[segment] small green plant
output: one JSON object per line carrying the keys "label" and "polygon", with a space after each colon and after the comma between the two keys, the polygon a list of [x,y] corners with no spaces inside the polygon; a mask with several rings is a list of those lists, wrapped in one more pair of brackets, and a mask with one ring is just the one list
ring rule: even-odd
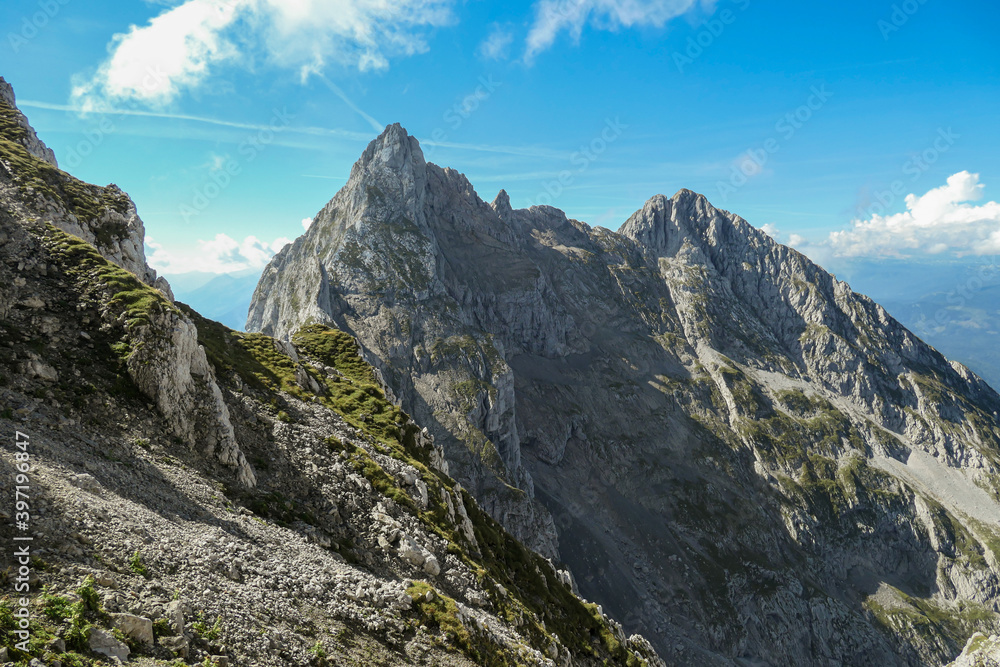
{"label": "small green plant", "polygon": [[42,593],[40,598],[42,603],[42,613],[50,620],[60,624],[63,620],[71,617],[73,613],[73,605],[66,597],[51,595],[47,590]]}
{"label": "small green plant", "polygon": [[215,641],[221,634],[221,617],[217,617],[213,625],[210,627],[206,624],[203,611],[198,613],[198,620],[192,623],[191,627],[201,637],[209,641]]}
{"label": "small green plant", "polygon": [[309,653],[319,660],[324,660],[327,655],[325,648],[322,643],[319,639],[309,650]]}
{"label": "small green plant", "polygon": [[285,423],[291,423],[292,419],[287,412],[282,410],[277,413],[277,419]]}
{"label": "small green plant", "polygon": [[76,592],[80,597],[85,611],[100,612],[100,601],[94,585],[95,581],[92,575],[88,575],[77,589]]}
{"label": "small green plant", "polygon": [[130,558],[129,565],[133,572],[147,579],[151,579],[152,576],[148,568],[144,563],[142,559],[141,552],[137,549]]}
{"label": "small green plant", "polygon": [[160,618],[153,622],[152,626],[154,637],[159,637],[170,636],[173,634],[172,629],[168,620],[164,618]]}

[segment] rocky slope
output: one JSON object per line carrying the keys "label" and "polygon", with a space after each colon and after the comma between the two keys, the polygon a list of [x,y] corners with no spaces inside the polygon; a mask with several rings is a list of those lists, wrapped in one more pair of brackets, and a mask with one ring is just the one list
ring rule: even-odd
{"label": "rocky slope", "polygon": [[452,472],[498,520],[545,554],[553,554],[576,575],[581,592],[648,637],[668,662],[680,664],[936,665],[954,660],[974,632],[995,633],[1000,621],[1000,397],[981,379],[920,341],[878,306],[797,253],[691,191],[652,198],[615,233],[570,219],[552,207],[513,210],[503,190],[491,204],[480,199],[464,175],[425,162],[417,142],[396,124],[374,140],[352,170],[350,179],[305,233],[265,268],[252,305],[247,328],[285,339],[306,323],[332,323],[355,336],[404,409],[430,428],[452,463]]}
{"label": "rocky slope", "polygon": [[[142,224],[118,190],[87,185],[56,169],[23,118],[5,94],[0,111],[0,495],[13,500],[16,485],[30,485],[28,529],[15,526],[14,505],[0,507],[0,542],[0,663],[64,665],[114,664],[115,659],[144,664],[321,665],[663,665],[651,647],[573,593],[569,576],[509,536],[447,472],[447,462],[432,436],[390,401],[350,335],[321,324],[298,329],[288,342],[232,331],[171,300],[142,258]],[[21,564],[12,558],[13,537],[31,535],[30,642],[18,649],[18,595],[12,594]],[[28,481],[17,478],[24,456],[19,441],[29,457]]]}

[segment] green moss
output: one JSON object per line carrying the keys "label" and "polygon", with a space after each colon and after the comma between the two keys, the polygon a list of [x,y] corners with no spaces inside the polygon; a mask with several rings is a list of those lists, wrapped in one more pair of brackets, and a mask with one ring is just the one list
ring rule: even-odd
{"label": "green moss", "polygon": [[[23,130],[12,121],[10,108],[0,102],[0,158],[9,164],[14,175],[14,180],[26,197],[39,196],[61,203],[83,223],[93,223],[110,210],[126,215],[129,209],[128,197],[118,191],[85,183],[33,156],[18,142],[19,138],[25,136]],[[109,243],[115,237],[121,238],[127,234],[127,227],[122,223],[104,225],[95,231],[99,242]]]}
{"label": "green moss", "polygon": [[[149,325],[154,315],[161,312],[178,312],[175,306],[161,293],[138,280],[135,275],[109,262],[90,244],[47,223],[42,241],[53,260],[59,263],[69,276],[85,287],[97,288],[106,294],[106,307],[114,314],[124,314],[127,328]],[[126,349],[119,346],[115,351],[120,355]]]}
{"label": "green moss", "polygon": [[897,589],[892,588],[902,601],[898,607],[888,608],[870,598],[863,604],[879,625],[892,635],[911,634],[931,644],[943,645],[953,655],[961,651],[968,637],[977,632],[995,632],[1000,625],[1000,615],[976,603],[960,601],[948,607],[934,600],[913,597]]}
{"label": "green moss", "polygon": [[417,515],[418,510],[414,502],[406,492],[399,488],[392,477],[363,449],[350,443],[345,443],[335,438],[329,438],[326,442],[332,449],[338,449],[347,453],[349,461],[356,471],[368,480],[376,490]]}

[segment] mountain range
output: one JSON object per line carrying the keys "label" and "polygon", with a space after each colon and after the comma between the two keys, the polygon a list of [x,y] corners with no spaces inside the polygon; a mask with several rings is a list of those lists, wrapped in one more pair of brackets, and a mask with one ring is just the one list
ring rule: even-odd
{"label": "mountain range", "polygon": [[0,425],[3,429],[0,492],[10,497],[21,461],[14,443],[30,440],[31,512],[22,529],[4,507],[0,539],[32,532],[30,642],[18,644],[17,599],[0,598],[0,660],[88,665],[107,660],[269,665],[940,665],[996,661],[1000,650],[1000,397],[974,373],[925,344],[878,306],[799,254],[691,191],[653,197],[615,232],[570,219],[553,207],[512,208],[503,190],[487,204],[460,173],[426,162],[418,141],[394,124],[372,142],[305,234],[273,257],[254,292],[245,332],[235,331],[183,304],[144,259],[142,222],[125,192],[83,183],[62,171],[16,107],[12,90],[0,78]]}
{"label": "mountain range", "polygon": [[418,141],[394,124],[368,146],[344,187],[316,217],[309,231],[272,258],[253,297],[247,328],[285,339],[315,321],[352,333],[399,403],[442,442],[453,473],[495,518],[531,547],[569,567],[585,597],[599,601],[629,629],[645,634],[668,663],[683,664],[932,664],[953,658],[976,627],[992,628],[997,620],[999,397],[981,378],[922,342],[881,308],[798,253],[690,190],[652,198],[615,232],[570,219],[553,207],[512,208],[504,191],[487,204],[460,173],[425,162]]}

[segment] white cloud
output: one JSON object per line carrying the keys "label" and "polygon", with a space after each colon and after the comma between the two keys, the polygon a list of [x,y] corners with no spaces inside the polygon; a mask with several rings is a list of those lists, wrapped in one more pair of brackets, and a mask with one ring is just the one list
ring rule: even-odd
{"label": "white cloud", "polygon": [[524,60],[529,63],[540,53],[550,47],[561,32],[568,31],[574,40],[578,40],[584,27],[588,24],[598,29],[615,30],[637,26],[661,27],[669,20],[686,13],[699,5],[707,9],[714,5],[714,0],[539,0],[535,5],[535,19],[528,36]]}
{"label": "white cloud", "polygon": [[109,46],[110,55],[92,77],[75,80],[72,95],[75,103],[87,109],[101,109],[115,102],[134,101],[147,106],[163,106],[175,100],[183,90],[196,87],[227,62],[247,66],[261,59],[271,64],[296,70],[302,75],[320,72],[331,62],[364,70],[386,68],[391,57],[421,52],[427,49],[421,29],[450,24],[452,0],[235,0],[188,0],[156,16],[146,26],[131,26],[128,32],[116,35]]}
{"label": "white cloud", "polygon": [[302,219],[301,223],[304,230],[308,230],[312,224],[314,220],[310,217],[309,217]]}
{"label": "white cloud", "polygon": [[800,235],[792,232],[789,236],[788,244],[790,247],[797,248],[807,245],[807,239]]}
{"label": "white cloud", "polygon": [[776,240],[780,239],[781,233],[774,223],[766,223],[760,227],[761,230]]}
{"label": "white cloud", "polygon": [[948,252],[959,255],[1000,253],[1000,204],[992,201],[979,205],[969,204],[982,198],[983,185],[979,183],[979,175],[963,171],[949,177],[945,185],[931,190],[920,196],[911,193],[905,197],[906,212],[886,216],[874,215],[869,219],[852,221],[850,229],[831,233],[827,242],[837,256],[903,257],[915,254],[940,254]]}
{"label": "white cloud", "polygon": [[177,274],[195,271],[214,273],[228,273],[253,268],[262,268],[279,251],[292,240],[281,237],[269,243],[250,235],[240,242],[220,232],[210,241],[199,240],[195,249],[190,252],[178,253],[167,249],[151,237],[146,237],[147,261],[151,267],[164,274]]}
{"label": "white cloud", "polygon": [[493,24],[490,34],[479,46],[477,52],[480,57],[489,60],[501,60],[507,58],[510,46],[513,40],[514,36],[510,29],[498,24]]}

